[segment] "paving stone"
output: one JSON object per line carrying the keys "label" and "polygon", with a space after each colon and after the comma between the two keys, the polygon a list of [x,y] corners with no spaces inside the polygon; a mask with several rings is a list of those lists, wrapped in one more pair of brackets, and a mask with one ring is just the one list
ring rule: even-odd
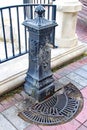
{"label": "paving stone", "polygon": [[80,68],[82,65],[82,64],[78,62],[75,62],[69,65],[71,66],[73,70]]}
{"label": "paving stone", "polygon": [[28,94],[26,94],[23,90],[20,94],[23,98],[25,100],[27,98],[29,98]]}
{"label": "paving stone", "polygon": [[[54,126],[40,126],[38,127],[42,129],[40,130],[57,130],[57,126],[56,125]],[[60,128],[59,130],[61,130]]]}
{"label": "paving stone", "polygon": [[41,126],[39,127],[43,130],[76,130],[81,124],[77,121],[74,119],[73,120],[65,124],[52,126]]}
{"label": "paving stone", "polygon": [[85,65],[81,68],[87,71],[87,65]]}
{"label": "paving stone", "polygon": [[65,67],[61,69],[56,72],[56,75],[60,75],[61,77],[66,75],[67,74],[68,74],[72,71],[71,68],[67,67]]}
{"label": "paving stone", "polygon": [[17,130],[6,118],[2,115],[0,113],[0,130]]}
{"label": "paving stone", "polygon": [[87,130],[87,128],[86,127],[82,125],[82,126],[77,129],[78,130]]}
{"label": "paving stone", "polygon": [[87,79],[87,71],[81,68],[79,69],[78,69],[75,71],[73,72],[81,76],[86,79]]}
{"label": "paving stone", "polygon": [[62,76],[57,73],[55,73],[54,72],[53,77],[56,81],[56,79],[60,79],[61,77]]}
{"label": "paving stone", "polygon": [[72,80],[76,82],[82,86],[85,87],[83,86],[87,86],[87,80],[82,77],[79,75],[72,72],[73,73],[71,73],[65,76]]}
{"label": "paving stone", "polygon": [[16,94],[15,93],[14,97],[19,103],[22,99],[23,101],[23,97],[19,94]]}
{"label": "paving stone", "polygon": [[55,86],[55,91],[56,91],[61,88],[63,88],[63,84],[62,84],[57,80],[54,82]]}
{"label": "paving stone", "polygon": [[42,130],[39,126],[35,125],[30,125],[23,130]]}
{"label": "paving stone", "polygon": [[76,130],[76,126],[73,125],[69,123],[65,123],[67,124],[57,126],[56,130]]}
{"label": "paving stone", "polygon": [[79,90],[83,88],[84,87],[74,81],[66,77],[62,77],[62,78],[58,80],[61,84],[66,85],[71,82],[72,84],[76,86]]}
{"label": "paving stone", "polygon": [[85,87],[85,88],[81,90],[81,92],[83,95],[83,97],[87,99],[87,87]]}
{"label": "paving stone", "polygon": [[15,104],[16,102],[17,104],[17,100],[13,97],[10,97],[6,99],[10,104],[11,106]]}
{"label": "paving stone", "polygon": [[87,64],[87,57],[84,57],[86,58],[81,58],[83,59],[79,60],[79,63],[84,64],[82,65]]}
{"label": "paving stone", "polygon": [[[74,119],[69,122],[74,128],[75,129],[77,129],[80,125],[81,127],[81,123]],[[69,125],[67,124],[69,123],[65,124],[65,125]]]}
{"label": "paving stone", "polygon": [[13,105],[14,104],[12,104],[8,101],[7,100],[3,100],[1,103],[2,106],[6,109],[7,109]]}
{"label": "paving stone", "polygon": [[71,63],[73,64],[69,64],[67,67],[72,71],[76,70],[77,69],[79,65],[75,63]]}
{"label": "paving stone", "polygon": [[71,71],[72,73],[72,70],[68,68],[65,69],[64,68],[60,74],[62,76],[64,76],[70,73]]}
{"label": "paving stone", "polygon": [[83,125],[87,127],[87,119],[86,122],[85,121]]}
{"label": "paving stone", "polygon": [[62,76],[62,78],[58,80],[61,84],[66,85],[70,83],[70,79],[64,76],[63,78]]}
{"label": "paving stone", "polygon": [[19,117],[18,116],[18,112],[19,112],[17,108],[14,106],[8,109],[1,113],[15,126],[18,130],[23,130],[25,128],[30,124],[26,122]]}
{"label": "paving stone", "polygon": [[84,88],[85,87],[76,82],[72,80],[71,79],[71,83],[74,85],[80,90]]}
{"label": "paving stone", "polygon": [[24,110],[25,108],[25,101],[22,101],[15,104],[15,105],[19,110],[20,112]]}
{"label": "paving stone", "polygon": [[0,112],[4,111],[5,109],[0,103]]}

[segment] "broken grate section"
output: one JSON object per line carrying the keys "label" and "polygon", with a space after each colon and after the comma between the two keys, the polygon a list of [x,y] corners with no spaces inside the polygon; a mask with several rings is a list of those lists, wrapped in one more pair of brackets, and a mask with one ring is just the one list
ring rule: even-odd
{"label": "broken grate section", "polygon": [[69,84],[62,89],[62,94],[61,91],[57,91],[54,95],[44,101],[40,103],[33,103],[32,101],[31,105],[27,107],[27,109],[20,113],[19,116],[25,120],[29,122],[33,122],[41,125],[51,125],[62,124],[66,122],[67,122],[73,118],[81,111],[83,104],[83,100],[82,96],[80,92],[74,85],[70,83],[71,84]]}

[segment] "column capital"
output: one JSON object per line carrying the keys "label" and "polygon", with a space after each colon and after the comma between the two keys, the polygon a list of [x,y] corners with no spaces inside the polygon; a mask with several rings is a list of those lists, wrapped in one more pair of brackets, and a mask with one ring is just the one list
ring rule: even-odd
{"label": "column capital", "polygon": [[64,0],[60,1],[62,0],[57,1],[57,0],[53,3],[57,5],[57,9],[58,11],[67,12],[77,12],[81,10],[82,9],[82,5],[81,2],[80,2],[77,0]]}

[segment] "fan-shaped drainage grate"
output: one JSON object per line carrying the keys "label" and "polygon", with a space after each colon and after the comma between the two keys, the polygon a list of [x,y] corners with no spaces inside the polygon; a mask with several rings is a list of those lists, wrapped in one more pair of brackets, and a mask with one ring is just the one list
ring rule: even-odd
{"label": "fan-shaped drainage grate", "polygon": [[62,94],[60,94],[60,91],[57,92],[52,96],[48,99],[47,99],[44,101],[40,103],[34,103],[32,102],[30,106],[24,111],[19,114],[19,116],[29,122],[31,122],[31,121],[38,124],[49,125],[63,124],[64,123],[70,120],[76,116],[81,110],[83,105],[83,99],[81,94],[79,90],[72,84],[68,84],[68,85],[64,87],[64,90]]}

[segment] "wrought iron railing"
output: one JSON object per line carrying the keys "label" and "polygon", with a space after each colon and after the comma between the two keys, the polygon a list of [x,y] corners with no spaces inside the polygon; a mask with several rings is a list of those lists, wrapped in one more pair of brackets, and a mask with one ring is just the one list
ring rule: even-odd
{"label": "wrought iron railing", "polygon": [[[29,51],[28,46],[28,37],[30,36],[28,36],[26,27],[22,26],[22,23],[25,19],[30,18],[31,18],[31,19],[35,17],[34,10],[34,8],[39,4],[25,4],[23,5],[19,5],[11,6],[0,8],[0,63],[2,63],[4,62],[20,56],[25,54]],[[55,20],[56,18],[56,7],[55,5],[51,5],[45,4],[46,5],[42,5],[44,6],[46,10],[45,17],[50,20]],[[55,33],[54,33],[51,40],[52,40],[53,43],[54,41],[54,37]]]}

